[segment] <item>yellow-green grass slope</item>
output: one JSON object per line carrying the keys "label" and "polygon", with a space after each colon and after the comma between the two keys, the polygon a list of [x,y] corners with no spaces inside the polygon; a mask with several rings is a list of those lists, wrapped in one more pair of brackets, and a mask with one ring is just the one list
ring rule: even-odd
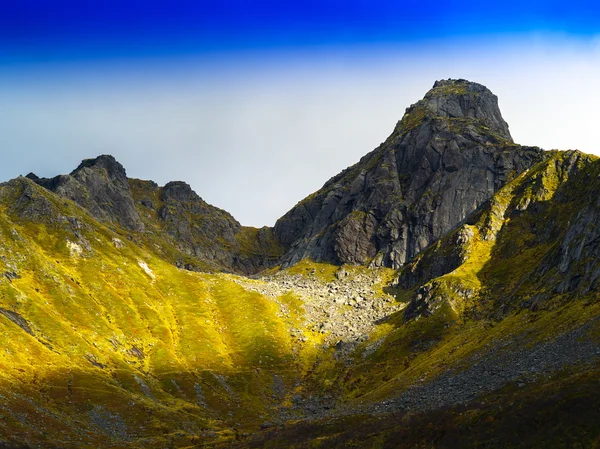
{"label": "yellow-green grass slope", "polygon": [[[576,404],[588,404],[600,375],[596,364],[578,372],[551,373],[532,386],[522,390],[509,383],[504,390],[486,393],[481,401],[415,415],[373,415],[373,405],[400,396],[412,386],[430,383],[451,369],[458,373],[505,341],[524,349],[549,341],[586,323],[590,326],[585,338],[600,338],[598,293],[594,290],[555,290],[561,274],[554,262],[569,231],[589,202],[582,200],[600,192],[600,165],[594,158],[571,152],[557,153],[514,179],[468,220],[399,273],[397,287],[381,286],[412,306],[412,315],[401,311],[379,322],[374,332],[351,353],[341,357],[335,348],[322,347],[323,335],[312,332],[304,319],[301,301],[293,293],[270,299],[242,288],[231,275],[195,273],[174,268],[154,246],[128,240],[127,234],[104,227],[74,205],[22,178],[0,186],[0,341],[0,442],[38,447],[196,447],[204,445],[294,447],[402,447],[431,447],[441,440],[469,442],[473,448],[517,428],[521,411],[532,411],[533,420],[558,419]],[[324,412],[322,421],[290,424],[282,430],[259,430],[261,424],[285,416],[301,416],[291,397],[332,396],[339,408]],[[338,267],[304,261],[286,271],[323,283],[333,282]],[[589,414],[576,437],[590,446],[600,433]],[[428,277],[428,264],[455,252],[460,257],[443,272]],[[533,443],[565,448],[555,434],[541,432]],[[401,282],[408,272],[419,274],[409,288]],[[453,428],[473,428],[467,439]],[[582,423],[564,421],[569,430]],[[295,339],[299,328],[305,338]]]}
{"label": "yellow-green grass slope", "polygon": [[[490,346],[496,341],[527,334],[527,343],[531,345],[563,333],[600,315],[600,304],[597,291],[553,293],[559,275],[553,261],[571,224],[587,203],[581,198],[594,198],[594,192],[600,193],[600,162],[595,157],[576,152],[553,152],[549,158],[518,177],[504,187],[463,225],[434,245],[398,273],[401,281],[405,271],[416,271],[419,264],[428,264],[450,252],[461,252],[462,262],[444,274],[432,279],[425,277],[409,291],[396,286],[395,293],[402,298],[412,298],[417,314],[409,319],[404,311],[388,318],[357,351],[367,351],[368,357],[355,357],[359,362],[347,369],[333,370],[338,373],[334,388],[345,391],[348,398],[381,399],[397,393],[401,388],[440,374],[454,364],[460,364],[467,356]],[[469,230],[467,239],[456,239],[465,229]]]}
{"label": "yellow-green grass slope", "polygon": [[282,396],[298,382],[314,356],[316,341],[307,330],[308,341],[301,343],[290,336],[289,327],[300,325],[296,314],[281,315],[279,304],[296,300],[289,294],[276,301],[243,289],[226,276],[195,273],[179,269],[93,220],[75,204],[60,198],[22,177],[0,186],[0,442],[37,447],[186,447],[235,437],[235,433],[257,428],[286,400]]}
{"label": "yellow-green grass slope", "polygon": [[[555,291],[562,274],[555,265],[563,241],[571,226],[600,192],[600,162],[594,157],[575,152],[551,152],[548,158],[508,184],[461,226],[429,249],[399,273],[400,285],[393,289],[399,298],[413,298],[414,314],[402,312],[389,316],[351,356],[353,362],[322,357],[311,378],[313,390],[336,394],[344,405],[341,418],[328,417],[311,423],[299,423],[282,430],[271,431],[248,445],[254,447],[589,447],[600,444],[600,433],[597,389],[600,369],[597,359],[589,364],[564,366],[564,371],[539,373],[534,383],[529,379],[517,388],[515,376],[502,390],[487,393],[475,401],[453,407],[407,414],[400,409],[394,414],[374,415],[372,404],[398,397],[415,386],[425,385],[450,371],[457,373],[470,369],[474,361],[508,351],[526,351],[539,345],[548,344],[576,329],[586,326],[582,338],[600,346],[600,302],[597,290]],[[448,268],[445,274],[432,278],[422,268],[423,278],[409,290],[401,288],[406,271],[419,272],[418,264],[428,264],[453,252],[459,253],[461,262]],[[597,268],[600,261],[587,261]],[[586,414],[583,409],[595,407]]]}

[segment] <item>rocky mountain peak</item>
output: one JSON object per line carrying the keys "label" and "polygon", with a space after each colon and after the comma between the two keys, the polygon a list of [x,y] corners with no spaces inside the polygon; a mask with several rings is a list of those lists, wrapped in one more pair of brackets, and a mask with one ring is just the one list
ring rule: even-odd
{"label": "rocky mountain peak", "polygon": [[71,172],[72,177],[85,168],[98,169],[105,169],[109,177],[123,180],[127,180],[125,168],[111,155],[101,155],[95,158],[84,159],[76,169]]}
{"label": "rocky mountain peak", "polygon": [[92,216],[103,221],[117,223],[129,230],[141,231],[144,227],[135,208],[124,167],[111,155],[102,155],[95,158],[83,160],[78,167],[68,175],[59,175],[52,178],[40,178],[31,172],[27,177],[45,188],[59,195],[72,200],[89,211]]}
{"label": "rocky mountain peak", "polygon": [[437,80],[431,90],[427,92],[423,99],[409,108],[406,113],[420,112],[422,114],[453,119],[472,119],[499,136],[509,142],[513,142],[508,125],[503,118],[498,105],[498,98],[486,87],[477,83],[462,79]]}
{"label": "rocky mountain peak", "polygon": [[485,86],[464,80],[450,80],[436,81],[424,98],[408,108],[403,118],[386,141],[358,162],[327,182],[322,189],[299,203],[276,223],[274,232],[287,251],[283,264],[291,265],[304,258],[335,263],[367,264],[399,268],[464,220],[512,178],[538,162],[544,156],[539,148],[522,147],[514,143],[499,109],[497,97]]}
{"label": "rocky mountain peak", "polygon": [[200,200],[200,197],[192,189],[190,185],[184,182],[180,181],[171,181],[165,185],[162,189],[162,197],[163,201],[173,200],[178,201],[193,201]]}

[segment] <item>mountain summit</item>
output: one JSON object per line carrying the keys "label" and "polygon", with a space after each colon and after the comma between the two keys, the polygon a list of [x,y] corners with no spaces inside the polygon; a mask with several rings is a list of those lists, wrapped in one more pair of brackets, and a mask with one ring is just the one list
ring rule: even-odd
{"label": "mountain summit", "polygon": [[498,107],[497,97],[482,85],[464,80],[447,80],[436,82],[424,98],[407,109],[405,115],[385,142],[354,165],[328,181],[322,189],[301,201],[275,224],[275,234],[286,248],[285,264],[290,265],[306,257],[319,261],[360,264],[399,268],[459,223],[486,201],[508,181],[543,158],[543,151],[536,147],[524,147],[514,144]]}
{"label": "mountain summit", "polygon": [[476,119],[503,138],[508,141],[512,140],[507,124],[502,117],[498,104],[498,97],[483,85],[462,79],[455,80],[449,79],[436,81],[433,87],[420,102],[411,108],[423,107],[434,116],[452,118],[469,118]]}
{"label": "mountain summit", "polygon": [[39,178],[31,173],[26,176],[49,190],[74,201],[86,209],[96,218],[100,220],[116,223],[127,229],[138,231],[143,231],[144,227],[136,210],[130,191],[125,169],[112,155],[102,155],[95,158],[83,160],[79,166],[68,175],[59,175],[51,179]]}

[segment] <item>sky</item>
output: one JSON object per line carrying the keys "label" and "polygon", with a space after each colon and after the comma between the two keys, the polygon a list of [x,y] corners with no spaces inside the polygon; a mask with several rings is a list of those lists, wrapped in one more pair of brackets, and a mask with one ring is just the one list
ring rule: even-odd
{"label": "sky", "polygon": [[171,180],[186,180],[204,200],[229,212],[246,226],[271,225],[290,208],[386,139],[408,106],[423,97],[437,79],[464,78],[484,84],[498,96],[500,107],[516,142],[548,149],[576,149],[600,155],[600,142],[597,136],[600,96],[600,7],[591,2],[487,2],[354,0],[338,1],[159,1],[21,0],[0,3],[0,182],[31,172],[47,177],[72,171],[82,159],[110,153],[125,166],[128,176],[153,180],[162,185]]}

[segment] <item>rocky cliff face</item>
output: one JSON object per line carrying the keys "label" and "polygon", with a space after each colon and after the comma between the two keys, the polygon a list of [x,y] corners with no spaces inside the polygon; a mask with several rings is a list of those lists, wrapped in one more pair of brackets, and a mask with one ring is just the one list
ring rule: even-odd
{"label": "rocky cliff face", "polygon": [[99,220],[116,224],[129,231],[166,238],[179,253],[170,257],[177,265],[191,269],[212,269],[252,273],[279,263],[289,267],[304,258],[341,264],[346,263],[399,268],[458,225],[505,184],[545,156],[540,149],[515,145],[499,110],[496,96],[483,86],[463,80],[437,81],[424,98],[410,107],[384,144],[327,182],[322,189],[302,201],[277,222],[273,230],[244,228],[228,213],[206,203],[184,182],[171,182],[162,188],[151,182],[129,180],[122,166],[109,155],[83,161],[71,174],[48,179],[29,177],[48,189],[79,204]]}
{"label": "rocky cliff face", "polygon": [[215,271],[234,271],[246,274],[255,272],[273,265],[281,253],[280,247],[274,240],[270,228],[257,229],[243,227],[228,213],[207,203],[191,189],[188,184],[179,181],[169,182],[163,188],[151,181],[128,179],[122,165],[109,155],[103,155],[93,159],[86,159],[69,175],[60,175],[53,178],[40,178],[31,172],[28,176],[31,180],[62,197],[72,200],[100,221],[118,226],[129,232],[131,238],[144,243],[151,243],[162,248],[164,256],[177,266],[192,270]]}
{"label": "rocky cliff face", "polygon": [[598,200],[600,166],[596,157],[576,151],[550,151],[546,159],[506,185],[458,228],[445,236],[408,264],[399,273],[397,284],[403,290],[414,289],[415,293],[405,313],[407,319],[431,315],[445,304],[451,305],[455,313],[503,315],[524,308],[537,309],[551,307],[552,301],[574,299],[597,291],[600,277],[600,237],[595,224],[600,217]]}
{"label": "rocky cliff face", "polygon": [[215,265],[212,269],[238,272],[249,274],[274,265],[281,254],[281,248],[274,239],[270,228],[264,227],[260,229],[244,227],[228,213],[207,203],[186,183],[179,181],[169,182],[163,188],[151,181],[131,179],[130,183],[135,204],[146,227],[145,235],[159,237],[159,241],[169,240],[181,253],[175,256],[174,264],[187,269],[207,269],[200,264],[207,261]]}
{"label": "rocky cliff face", "polygon": [[562,217],[562,234],[556,238],[557,244],[552,257],[544,261],[539,270],[541,275],[551,272],[551,282],[547,285],[554,285],[554,290],[548,293],[559,294],[574,291],[582,295],[598,289],[600,278],[600,267],[598,263],[600,259],[600,229],[597,225],[600,221],[600,164],[597,160],[592,163],[576,165],[578,176],[565,184],[556,197],[556,202],[564,205],[563,210],[571,212]]}
{"label": "rocky cliff face", "polygon": [[305,257],[335,263],[367,264],[399,268],[460,223],[506,183],[544,157],[540,149],[515,145],[498,108],[497,97],[482,85],[462,80],[437,81],[422,100],[411,106],[386,142],[325,184],[321,190],[303,200],[277,222],[274,229],[275,235],[287,249],[283,263],[290,266]]}
{"label": "rocky cliff face", "polygon": [[130,191],[125,169],[112,156],[103,155],[93,159],[86,159],[69,175],[60,175],[50,179],[46,178],[38,178],[35,174],[29,173],[28,177],[40,185],[56,193],[61,196],[72,200],[88,211],[96,218],[102,221],[116,223],[126,229],[134,231],[143,231],[143,225],[135,207]]}

